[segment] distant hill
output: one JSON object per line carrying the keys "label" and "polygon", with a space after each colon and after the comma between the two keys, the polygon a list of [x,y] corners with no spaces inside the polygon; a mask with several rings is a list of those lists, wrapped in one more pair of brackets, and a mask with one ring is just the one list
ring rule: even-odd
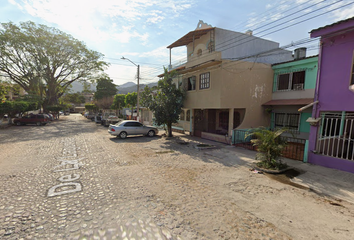
{"label": "distant hill", "polygon": [[135,86],[137,85],[133,82],[129,82],[125,83],[121,85],[119,85],[119,88],[128,88],[134,86]]}
{"label": "distant hill", "polygon": [[[119,94],[125,94],[135,92],[137,92],[137,84],[133,83],[131,84],[134,84],[129,87],[120,87],[124,85],[124,84],[118,87],[119,91]],[[157,86],[157,82],[153,83],[151,83],[147,85],[145,84],[140,84],[139,86],[141,90],[145,88],[145,86],[147,86],[151,88],[151,87],[156,86]]]}
{"label": "distant hill", "polygon": [[[72,93],[82,92],[83,90],[83,84],[80,82],[76,81],[71,84],[72,88],[71,86],[70,91]],[[90,86],[91,91],[96,91],[96,84],[94,84],[90,83],[91,87]]]}

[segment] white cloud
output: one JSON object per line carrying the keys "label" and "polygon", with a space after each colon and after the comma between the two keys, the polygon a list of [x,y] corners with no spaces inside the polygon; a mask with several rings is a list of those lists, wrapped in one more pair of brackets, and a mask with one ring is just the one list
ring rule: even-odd
{"label": "white cloud", "polygon": [[345,8],[346,9],[341,9],[337,11],[334,12],[334,14],[336,21],[338,21],[346,19],[352,17],[354,17],[354,5],[352,5]]}
{"label": "white cloud", "polygon": [[41,18],[47,22],[57,24],[61,30],[72,33],[81,38],[96,42],[101,42],[110,39],[112,36],[117,37],[116,40],[125,43],[133,38],[140,41],[145,45],[149,35],[147,32],[128,31],[124,29],[124,25],[131,26],[135,26],[141,30],[145,30],[139,24],[139,20],[151,24],[157,24],[164,20],[166,16],[172,17],[178,17],[179,13],[191,7],[188,0],[176,1],[178,0],[121,0],[117,1],[105,0],[96,1],[80,0],[9,0],[10,3],[22,9],[33,16]]}

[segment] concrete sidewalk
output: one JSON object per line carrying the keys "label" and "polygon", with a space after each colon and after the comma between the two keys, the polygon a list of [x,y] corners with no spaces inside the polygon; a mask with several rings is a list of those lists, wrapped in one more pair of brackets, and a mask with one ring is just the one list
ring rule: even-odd
{"label": "concrete sidewalk", "polygon": [[[284,158],[283,161],[287,163],[290,166],[298,170],[302,173],[290,180],[295,183],[303,186],[321,195],[328,196],[354,204],[354,174],[324,167],[303,162]],[[235,155],[243,159],[245,165],[250,166],[254,163],[256,152],[239,147],[236,147],[196,137],[180,134],[179,137],[202,143],[213,145],[225,150],[230,151]],[[231,159],[230,165],[232,166],[240,163],[232,163]],[[177,134],[173,133],[176,137]]]}

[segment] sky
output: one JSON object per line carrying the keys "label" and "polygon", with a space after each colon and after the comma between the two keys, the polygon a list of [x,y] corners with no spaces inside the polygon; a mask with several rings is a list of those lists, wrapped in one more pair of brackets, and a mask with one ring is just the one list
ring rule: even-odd
{"label": "sky", "polygon": [[[140,65],[140,82],[145,84],[158,81],[157,75],[163,73],[163,66],[167,67],[169,63],[169,51],[166,47],[197,27],[199,20],[216,27],[243,33],[249,30],[253,30],[253,35],[277,42],[282,46],[297,45],[286,49],[291,51],[298,47],[308,47],[308,56],[318,54],[318,42],[314,41],[301,45],[294,44],[309,37],[309,31],[354,16],[354,0],[348,0],[98,0],[0,0],[0,23],[11,22],[18,24],[22,22],[29,21],[57,28],[84,42],[88,48],[104,54],[104,61],[111,64],[105,71],[115,83],[119,85],[129,82],[136,82],[137,69],[136,65]],[[177,63],[186,58],[186,47],[172,48],[172,63]],[[121,60],[122,56],[131,60]]]}

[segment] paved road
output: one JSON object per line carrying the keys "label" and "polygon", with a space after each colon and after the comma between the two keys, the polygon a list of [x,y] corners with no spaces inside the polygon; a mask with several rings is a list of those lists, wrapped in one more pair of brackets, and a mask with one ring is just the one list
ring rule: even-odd
{"label": "paved road", "polygon": [[[0,238],[10,239],[185,239],[349,239],[353,232],[351,228],[354,215],[350,209],[333,205],[328,205],[326,201],[312,193],[276,182],[262,175],[256,175],[248,171],[242,156],[235,158],[235,152],[220,149],[202,152],[195,149],[192,142],[186,145],[176,139],[168,139],[158,136],[151,138],[141,136],[118,139],[109,136],[106,128],[87,120],[80,115],[73,114],[46,126],[16,126],[0,130]],[[313,219],[308,215],[308,210],[319,219]],[[337,219],[329,224],[325,219]]]}
{"label": "paved road", "polygon": [[149,213],[149,207],[143,206],[149,203],[151,196],[145,195],[135,199],[129,193],[125,195],[123,190],[119,196],[111,189],[119,187],[119,181],[111,182],[111,176],[105,170],[110,164],[125,163],[124,155],[113,156],[110,152],[118,149],[107,149],[102,142],[111,141],[107,133],[107,129],[86,120],[80,115],[72,115],[68,117],[63,117],[61,121],[43,127],[30,126],[11,127],[1,132],[0,209],[0,237],[15,239],[21,238],[32,239],[40,238],[47,239],[69,239],[105,237],[109,239],[171,239],[172,235],[167,229],[156,225]]}

